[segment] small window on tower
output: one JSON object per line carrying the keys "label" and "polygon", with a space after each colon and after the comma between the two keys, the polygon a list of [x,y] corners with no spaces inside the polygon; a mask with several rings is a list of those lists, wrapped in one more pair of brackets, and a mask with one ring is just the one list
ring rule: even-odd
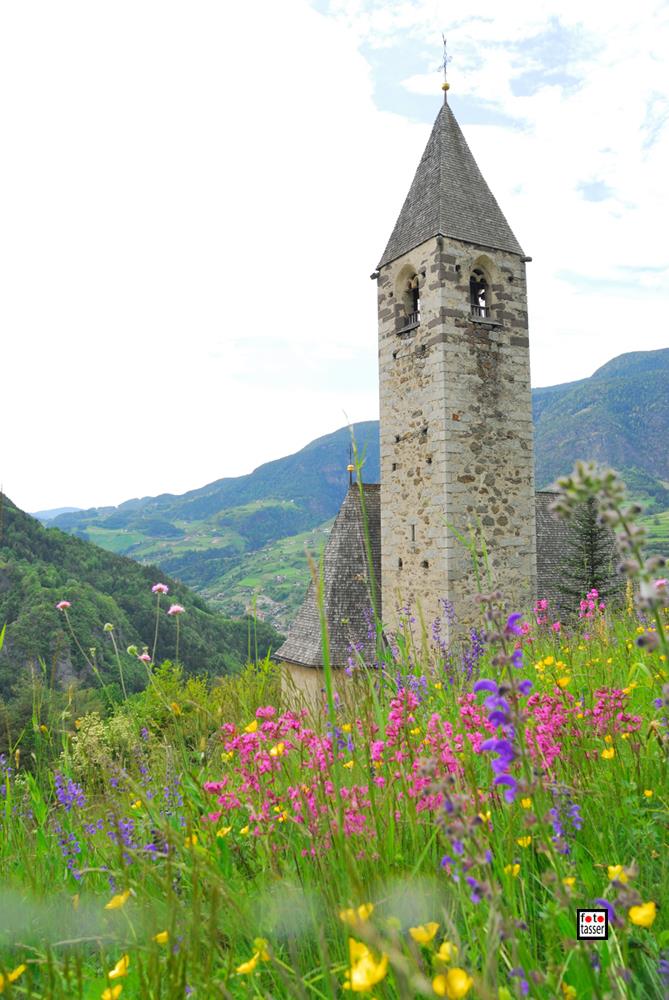
{"label": "small window on tower", "polygon": [[483,272],[480,268],[476,268],[472,272],[470,279],[470,298],[472,315],[479,317],[486,318],[490,318],[490,295],[487,281]]}
{"label": "small window on tower", "polygon": [[415,274],[407,279],[403,292],[404,315],[401,330],[411,329],[420,324],[420,318],[421,306],[420,297],[419,278],[417,274]]}

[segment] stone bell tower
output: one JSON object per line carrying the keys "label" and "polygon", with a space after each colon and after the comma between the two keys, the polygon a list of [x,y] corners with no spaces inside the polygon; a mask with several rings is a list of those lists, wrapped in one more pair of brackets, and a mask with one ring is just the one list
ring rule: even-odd
{"label": "stone bell tower", "polygon": [[[458,539],[480,526],[495,588],[500,588],[512,609],[524,609],[536,594],[535,502],[526,277],[526,257],[480,172],[448,103],[445,83],[444,100],[408,194],[377,269],[378,287],[380,398],[382,591],[383,621],[393,625],[398,607],[405,603],[421,608],[427,623],[441,611],[440,598],[452,601],[461,624],[478,619],[474,597],[477,587],[471,556]],[[482,590],[491,589],[481,563]]]}

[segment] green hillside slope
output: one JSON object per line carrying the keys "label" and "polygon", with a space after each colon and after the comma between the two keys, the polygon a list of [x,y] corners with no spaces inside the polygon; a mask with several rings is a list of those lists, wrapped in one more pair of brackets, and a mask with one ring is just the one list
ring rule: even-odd
{"label": "green hillside slope", "polygon": [[[120,557],[54,528],[46,528],[0,494],[0,624],[6,624],[5,642],[0,652],[0,698],[7,699],[28,664],[37,665],[41,658],[51,678],[63,685],[75,681],[94,686],[100,681],[85,660],[92,659],[103,681],[117,682],[118,671],[109,634],[102,628],[107,621],[114,625],[114,634],[123,653],[128,686],[133,690],[146,684],[146,669],[124,651],[129,644],[152,645],[155,626],[155,598],[150,589],[158,579],[170,586],[170,594],[163,601],[156,661],[175,656],[176,621],[165,613],[171,599],[187,608],[180,620],[180,660],[187,672],[223,674],[238,670],[247,660],[250,622],[227,620],[207,606],[203,599],[156,568]],[[71,602],[71,620],[86,657],[79,651],[55,605],[63,598]],[[278,637],[272,628],[260,623],[256,636],[261,653],[277,646]]]}
{"label": "green hillside slope", "polygon": [[[308,578],[303,548],[315,549],[343,500],[348,481],[346,471],[350,438],[349,428],[344,428],[316,440],[297,453],[265,464],[246,476],[220,480],[181,496],[165,495],[128,501],[117,508],[102,508],[60,515],[53,523],[110,550],[154,563],[203,594],[228,614],[242,613],[256,593],[259,611],[280,628],[285,628],[297,607]],[[570,470],[577,458],[595,459],[618,468],[633,494],[654,516],[669,508],[669,451],[660,445],[669,430],[669,349],[623,354],[604,365],[588,379],[532,390],[535,431],[536,483],[542,489]],[[377,420],[354,425],[355,438],[366,456],[363,478],[369,482],[379,481],[379,430]],[[664,552],[663,524],[653,525],[653,547]]]}

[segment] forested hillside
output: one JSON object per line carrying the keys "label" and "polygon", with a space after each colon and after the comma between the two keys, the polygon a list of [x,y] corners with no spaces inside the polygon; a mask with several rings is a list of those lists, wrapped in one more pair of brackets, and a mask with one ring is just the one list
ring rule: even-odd
{"label": "forested hillside", "polygon": [[[150,588],[159,580],[169,585],[170,593],[163,601],[155,661],[175,657],[177,620],[165,613],[172,600],[186,608],[179,621],[179,658],[187,672],[215,675],[237,671],[247,660],[249,645],[257,642],[261,655],[277,644],[278,636],[267,624],[227,620],[181,583],[165,575],[163,571],[108,552],[54,528],[47,529],[0,494],[0,626],[6,625],[4,644],[0,652],[0,699],[10,699],[17,683],[25,679],[27,665],[33,664],[39,674],[43,666],[49,680],[62,686],[74,681],[96,688],[101,682],[118,684],[118,668],[109,631],[104,630],[105,622],[114,625],[113,633],[123,658],[126,685],[132,690],[146,685],[146,667],[125,651],[130,644],[152,647],[156,621],[156,598]],[[55,609],[61,599],[71,602],[70,616],[81,651],[69,633],[63,614]]]}

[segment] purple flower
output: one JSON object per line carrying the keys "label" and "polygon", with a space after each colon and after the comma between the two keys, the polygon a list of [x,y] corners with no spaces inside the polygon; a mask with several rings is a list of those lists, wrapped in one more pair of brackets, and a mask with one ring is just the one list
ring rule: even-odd
{"label": "purple flower", "polygon": [[66,780],[60,772],[56,772],[54,776],[54,783],[56,795],[59,802],[69,813],[75,805],[81,808],[85,805],[85,797],[82,788],[70,779]]}
{"label": "purple flower", "polygon": [[481,691],[486,691],[496,693],[498,692],[498,685],[494,681],[487,679],[480,679],[473,685],[473,692],[478,693]]}
{"label": "purple flower", "polygon": [[528,679],[524,679],[518,686],[518,690],[521,694],[525,696],[529,694],[533,687],[532,682]]}
{"label": "purple flower", "polygon": [[512,654],[511,659],[513,666],[517,669],[522,669],[523,665],[523,653],[522,648],[518,647],[514,649]]}
{"label": "purple flower", "polygon": [[[502,773],[493,780],[493,785],[498,786],[504,785],[508,786],[504,794],[505,801],[508,803],[512,803],[515,799],[518,787],[516,779],[511,776],[512,775]],[[495,763],[493,762],[493,768]]]}
{"label": "purple flower", "polygon": [[508,635],[522,635],[522,630],[518,624],[522,617],[522,613],[514,613],[508,617],[505,629],[505,633]]}

